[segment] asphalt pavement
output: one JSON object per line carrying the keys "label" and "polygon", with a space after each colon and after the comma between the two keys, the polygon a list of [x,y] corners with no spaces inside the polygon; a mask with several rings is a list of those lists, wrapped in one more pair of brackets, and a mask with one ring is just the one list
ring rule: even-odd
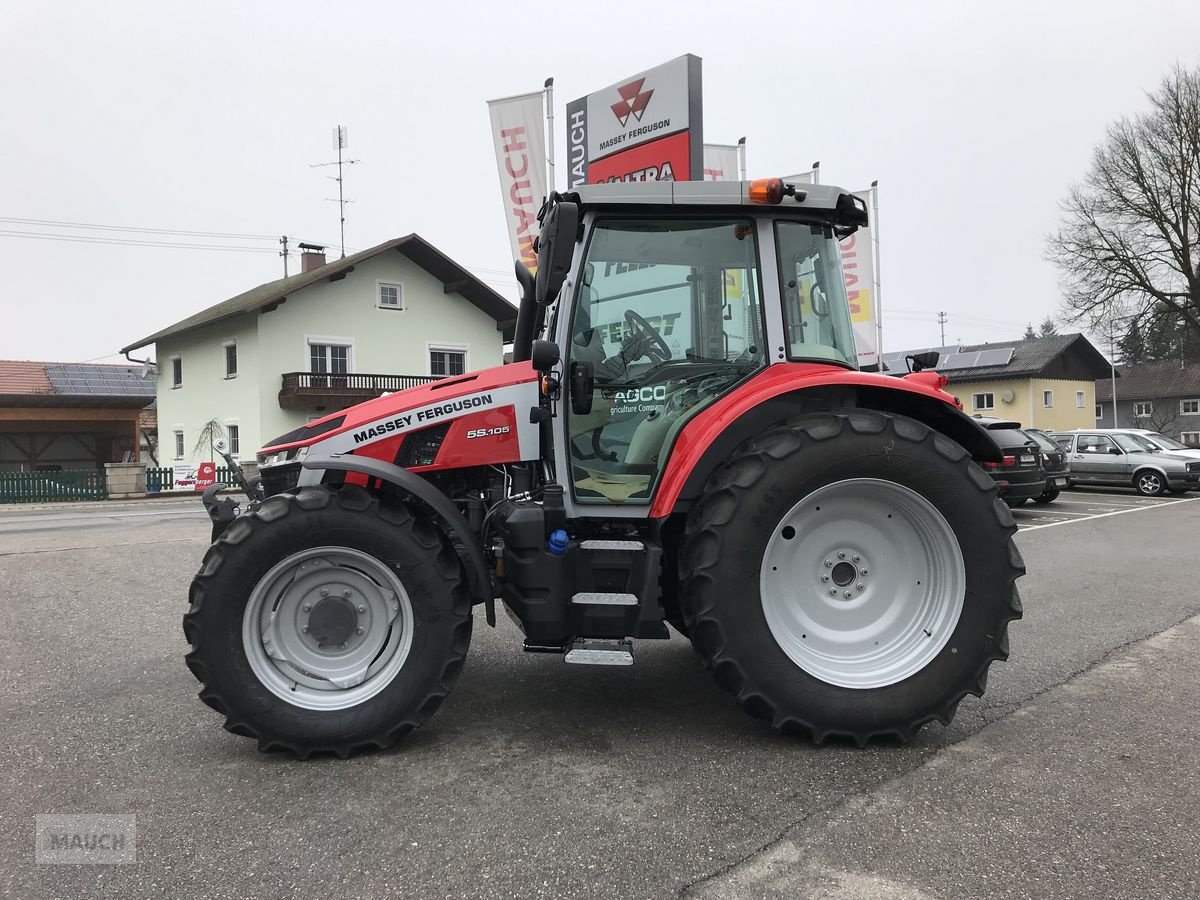
{"label": "asphalt pavement", "polygon": [[[305,762],[258,753],[251,742],[222,731],[219,717],[197,700],[180,627],[188,582],[207,544],[208,523],[194,498],[71,509],[0,510],[0,723],[0,814],[7,840],[0,856],[0,893],[18,898],[139,897],[753,897],[1196,896],[1197,795],[1190,779],[1200,739],[1196,684],[1200,602],[1191,565],[1200,532],[1200,505],[1191,498],[1145,502],[1131,494],[1088,492],[1083,507],[1044,522],[1051,507],[1016,510],[1029,575],[1020,581],[1026,616],[1011,626],[1012,660],[994,667],[985,698],[965,700],[952,727],[928,726],[910,745],[822,746],[773,735],[720,692],[685,641],[643,642],[633,668],[577,667],[520,651],[519,632],[504,619],[494,632],[477,615],[474,642],[458,686],[433,720],[390,753]],[[35,865],[34,815],[79,812],[133,813],[137,818],[137,863],[120,866]]]}

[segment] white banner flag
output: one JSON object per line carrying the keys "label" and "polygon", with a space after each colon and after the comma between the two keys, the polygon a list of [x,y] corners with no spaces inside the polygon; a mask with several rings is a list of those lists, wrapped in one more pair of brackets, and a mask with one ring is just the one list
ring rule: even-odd
{"label": "white banner flag", "polygon": [[800,174],[784,176],[781,180],[785,183],[800,184],[812,184],[816,183],[816,174],[817,170],[811,170]]}
{"label": "white banner flag", "polygon": [[[878,365],[878,354],[876,322],[877,310],[877,298],[872,227],[858,227],[856,232],[840,242],[842,260],[859,367]],[[854,192],[871,209],[872,191]]]}
{"label": "white banner flag", "polygon": [[737,181],[739,177],[739,154],[737,145],[727,145],[705,144],[703,148],[703,181]]}
{"label": "white banner flag", "polygon": [[537,260],[532,244],[538,232],[537,214],[547,194],[543,91],[488,102],[491,126],[508,229],[514,260],[521,260],[532,273],[536,274]]}

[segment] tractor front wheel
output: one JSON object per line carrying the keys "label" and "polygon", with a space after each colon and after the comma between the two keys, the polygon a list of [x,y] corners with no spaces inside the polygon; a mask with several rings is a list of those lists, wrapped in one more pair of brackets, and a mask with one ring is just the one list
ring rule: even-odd
{"label": "tractor front wheel", "polygon": [[991,478],[956,443],[913,420],[865,409],[808,416],[753,439],[711,477],[703,497],[690,513],[681,567],[684,614],[694,646],[720,683],[753,715],[769,720],[776,730],[805,732],[818,741],[839,734],[863,744],[877,735],[907,738],[933,718],[948,724],[963,696],[984,692],[990,662],[1008,658],[1007,623],[1022,614],[1014,582],[1025,570],[1011,537],[1017,529]]}
{"label": "tractor front wheel", "polygon": [[338,490],[315,486],[267,499],[255,512],[237,519],[209,549],[192,584],[184,628],[190,646],[187,665],[202,684],[201,699],[224,716],[227,730],[257,739],[261,750],[285,749],[302,758],[319,751],[346,757],[357,750],[386,748],[429,718],[447,695],[462,666],[471,636],[470,603],[457,555],[434,525],[402,505],[386,505],[362,488],[347,485]]}

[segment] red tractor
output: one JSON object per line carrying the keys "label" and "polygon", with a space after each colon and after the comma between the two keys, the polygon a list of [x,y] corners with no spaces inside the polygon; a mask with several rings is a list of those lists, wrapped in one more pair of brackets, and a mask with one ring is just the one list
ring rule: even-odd
{"label": "red tractor", "polygon": [[477,604],[493,626],[497,599],[523,631],[526,651],[560,654],[568,663],[630,665],[634,640],[669,638],[668,624],[688,638],[725,691],[776,730],[865,742],[876,737],[908,738],[930,719],[948,723],[965,695],[983,693],[990,663],[1007,658],[1007,623],[1022,614],[1014,581],[1024,572],[1012,518],[981,462],[1002,458],[991,436],[961,411],[935,371],[894,376],[858,371],[838,242],[868,220],[862,202],[838,187],[757,182],[605,184],[553,195],[542,209],[537,279],[518,263],[522,292],[511,363],[397,392],[324,417],[275,439],[258,454],[261,482],[245,514],[221,523],[190,589],[187,663],[230,731],[300,756],[387,747],[430,718],[463,669]]}

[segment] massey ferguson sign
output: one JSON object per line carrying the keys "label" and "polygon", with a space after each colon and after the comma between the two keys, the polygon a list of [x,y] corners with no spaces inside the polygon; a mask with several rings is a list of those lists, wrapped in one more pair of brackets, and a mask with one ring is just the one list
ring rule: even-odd
{"label": "massey ferguson sign", "polygon": [[568,104],[566,114],[569,186],[613,181],[700,180],[702,168],[701,59],[689,54],[638,74]]}

